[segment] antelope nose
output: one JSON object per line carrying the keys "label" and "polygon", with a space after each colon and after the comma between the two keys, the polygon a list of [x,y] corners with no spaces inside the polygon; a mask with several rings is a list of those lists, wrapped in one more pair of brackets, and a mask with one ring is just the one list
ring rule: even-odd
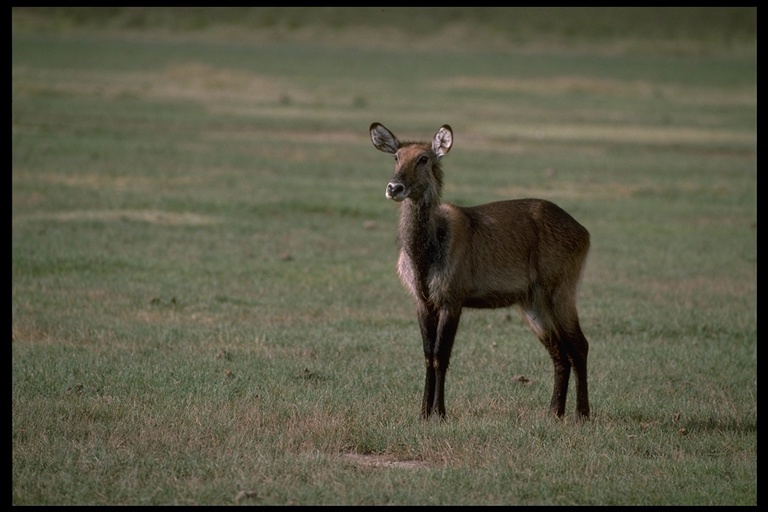
{"label": "antelope nose", "polygon": [[402,200],[404,197],[405,188],[403,184],[394,182],[390,182],[387,186],[386,191],[386,197],[396,200]]}

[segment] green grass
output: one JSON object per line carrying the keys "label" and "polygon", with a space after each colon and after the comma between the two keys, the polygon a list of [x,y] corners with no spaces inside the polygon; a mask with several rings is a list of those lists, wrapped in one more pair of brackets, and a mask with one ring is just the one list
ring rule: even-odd
{"label": "green grass", "polygon": [[[12,502],[17,505],[220,504],[754,505],[757,501],[756,420],[756,69],[754,9],[671,10],[656,19],[649,10],[411,10],[407,16],[388,9],[374,24],[371,10],[215,10],[91,9],[12,10]],[[377,120],[404,138],[427,139],[445,122],[454,127],[455,146],[444,162],[446,200],[464,204],[533,195],[557,201],[591,231],[592,248],[580,292],[581,323],[590,342],[591,422],[574,424],[572,395],[563,422],[547,415],[553,373],[548,355],[514,311],[467,311],[461,321],[447,387],[448,422],[424,425],[418,418],[423,380],[423,357],[413,306],[395,277],[397,206],[383,198],[393,161],[374,150],[366,130]]]}

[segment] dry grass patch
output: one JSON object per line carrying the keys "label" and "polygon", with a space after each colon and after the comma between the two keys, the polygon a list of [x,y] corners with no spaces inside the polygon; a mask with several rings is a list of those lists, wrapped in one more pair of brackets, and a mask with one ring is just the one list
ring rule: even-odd
{"label": "dry grass patch", "polygon": [[369,454],[347,453],[342,456],[345,461],[355,466],[366,468],[373,468],[377,469],[382,468],[419,469],[430,467],[425,461],[418,460],[398,459],[393,456],[385,454]]}
{"label": "dry grass patch", "polygon": [[12,171],[14,181],[18,183],[44,183],[78,188],[100,190],[108,189],[117,191],[156,192],[161,188],[172,189],[176,187],[192,185],[199,186],[205,186],[204,179],[187,176],[156,176],[152,177],[132,175],[123,175],[105,174],[96,172],[84,173],[72,173],[40,172],[17,168]]}
{"label": "dry grass patch", "polygon": [[520,139],[532,139],[540,141],[598,141],[602,144],[619,143],[629,143],[664,146],[689,145],[706,147],[717,144],[728,144],[750,146],[756,145],[756,134],[753,130],[740,132],[732,130],[691,127],[674,127],[604,124],[569,123],[540,123],[535,126],[529,124],[511,123],[506,121],[502,124],[493,122],[484,124],[483,131],[498,139],[501,146],[507,146],[503,138]]}
{"label": "dry grass patch", "polygon": [[756,296],[757,290],[757,284],[755,279],[745,279],[741,281],[735,281],[731,278],[716,276],[699,275],[694,277],[671,280],[667,279],[647,279],[637,285],[650,292],[660,305],[669,305],[671,296],[675,298],[674,302],[686,308],[699,307],[703,308],[708,307],[712,309],[711,302],[713,296],[723,296],[732,299],[741,299],[751,296]]}
{"label": "dry grass patch", "polygon": [[62,222],[97,221],[106,222],[127,221],[135,221],[168,226],[202,226],[216,224],[223,221],[213,216],[197,214],[188,212],[179,213],[156,210],[88,210],[42,213],[23,214],[14,216],[14,221],[47,220]]}
{"label": "dry grass patch", "polygon": [[727,92],[722,88],[695,86],[666,85],[639,80],[623,80],[571,75],[559,75],[561,76],[528,78],[508,77],[458,76],[435,83],[434,87],[438,89],[457,91],[467,90],[531,94],[542,96],[558,96],[574,94],[584,94],[641,99],[663,98],[667,100],[685,104],[702,105],[756,106],[756,87],[727,88]]}
{"label": "dry grass patch", "polygon": [[308,91],[292,82],[259,75],[245,71],[211,66],[201,62],[192,61],[171,65],[162,70],[153,72],[77,71],[62,70],[40,71],[24,66],[15,66],[12,71],[13,79],[13,96],[26,97],[40,95],[60,95],[96,97],[110,99],[133,97],[158,100],[188,100],[209,105],[217,105],[223,102],[230,102],[242,105],[265,103],[278,103],[288,97],[299,103],[315,101],[315,93]]}

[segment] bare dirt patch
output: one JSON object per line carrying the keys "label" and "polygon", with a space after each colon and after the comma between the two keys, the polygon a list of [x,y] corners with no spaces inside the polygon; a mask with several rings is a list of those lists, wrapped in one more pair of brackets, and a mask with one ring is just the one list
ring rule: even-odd
{"label": "bare dirt patch", "polygon": [[384,454],[369,454],[347,453],[342,456],[348,462],[357,466],[369,468],[393,468],[414,469],[427,468],[428,464],[424,461],[416,460],[399,460],[392,456]]}

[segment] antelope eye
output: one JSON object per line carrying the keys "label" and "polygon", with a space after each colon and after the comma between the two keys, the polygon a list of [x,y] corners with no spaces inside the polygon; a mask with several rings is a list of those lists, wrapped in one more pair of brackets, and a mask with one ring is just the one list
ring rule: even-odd
{"label": "antelope eye", "polygon": [[397,154],[394,154],[393,157],[396,162],[398,161],[398,157]]}
{"label": "antelope eye", "polygon": [[428,157],[426,156],[422,156],[418,159],[417,164],[417,165],[421,166],[426,165],[426,164],[428,161]]}

